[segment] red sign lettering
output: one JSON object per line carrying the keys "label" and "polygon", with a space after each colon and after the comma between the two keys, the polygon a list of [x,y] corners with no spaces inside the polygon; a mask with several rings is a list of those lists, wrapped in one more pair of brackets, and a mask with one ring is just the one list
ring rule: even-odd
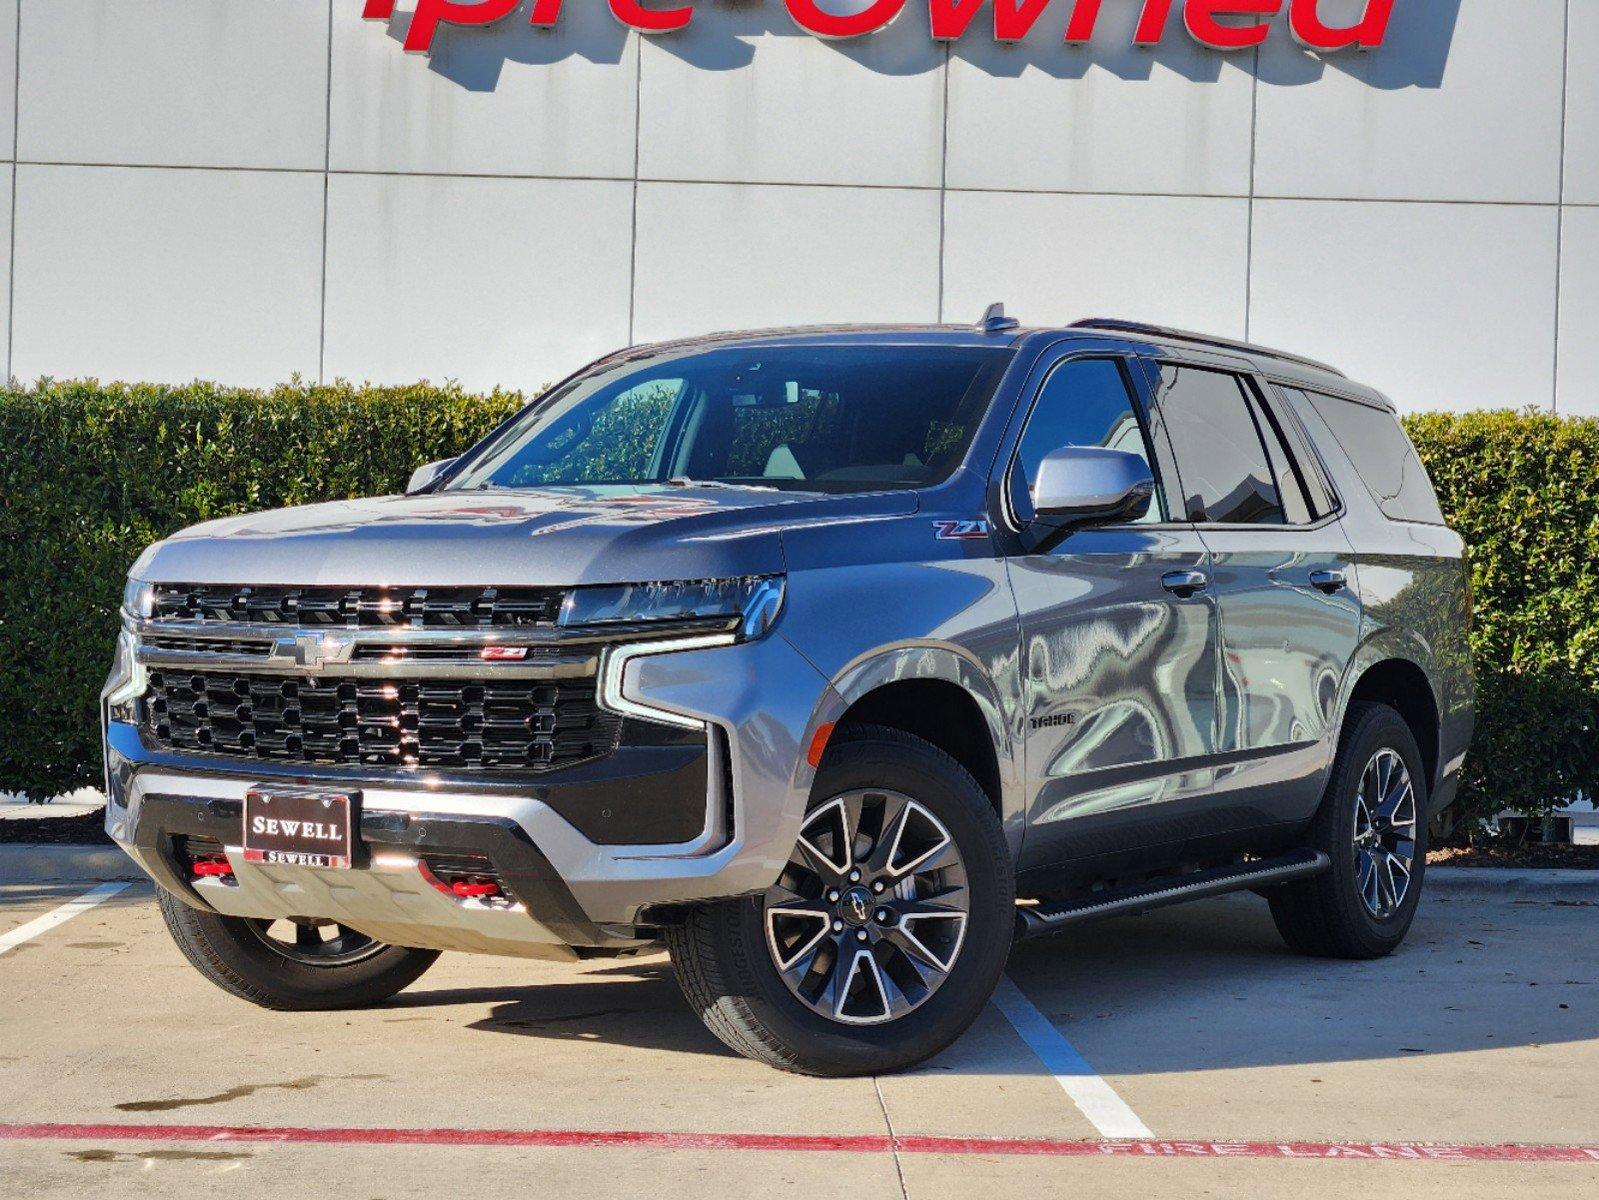
{"label": "red sign lettering", "polygon": [[563,0],[535,0],[530,17],[530,24],[536,27],[554,27],[561,11]]}
{"label": "red sign lettering", "polygon": [[1134,40],[1135,45],[1148,46],[1158,44],[1164,37],[1168,23],[1173,0],[1146,0],[1142,16],[1135,31]]}
{"label": "red sign lettering", "polygon": [[1220,50],[1232,50],[1257,46],[1266,39],[1269,29],[1263,22],[1250,25],[1225,24],[1217,20],[1218,16],[1276,16],[1281,9],[1283,0],[1187,0],[1184,13],[1186,27],[1190,35],[1203,45]]}
{"label": "red sign lettering", "polygon": [[[417,7],[403,44],[405,51],[412,53],[430,53],[438,26],[442,22],[458,25],[486,26],[504,19],[517,8],[520,0],[417,0]],[[391,11],[394,3],[389,0],[388,6]]]}
{"label": "red sign lettering", "polygon": [[[1227,51],[1261,46],[1271,32],[1266,20],[1278,16],[1287,4],[1289,26],[1296,40],[1311,50],[1327,54],[1348,48],[1373,49],[1384,44],[1396,0],[1366,0],[1361,16],[1353,25],[1333,27],[1322,21],[1320,0],[1181,0],[1184,28],[1195,41],[1210,48]],[[986,3],[993,4],[993,38],[1004,43],[1026,38],[1052,0],[927,0],[932,36],[950,42],[965,36]],[[418,0],[403,45],[408,52],[430,53],[440,25],[483,27],[501,21],[516,10],[520,0]],[[816,0],[783,0],[791,17],[802,30],[827,39],[857,38],[880,31],[895,20],[911,0],[859,0],[861,7],[852,12],[837,13],[824,10]],[[638,0],[608,0],[612,13],[626,26],[644,33],[663,33],[687,28],[695,15],[692,3],[658,8]],[[1132,42],[1146,48],[1164,41],[1177,0],[1143,0]],[[1071,6],[1064,41],[1077,46],[1092,41],[1104,0],[1060,0]],[[561,13],[564,0],[533,0],[529,24],[542,28],[554,27]],[[363,17],[385,21],[393,17],[397,0],[364,0]]]}
{"label": "red sign lettering", "polygon": [[[440,25],[487,26],[503,20],[514,12],[521,0],[417,0],[417,7],[404,41],[404,48],[409,52],[430,54]],[[612,13],[623,23],[642,32],[657,33],[674,31],[686,27],[693,17],[693,5],[658,9],[646,7],[637,0],[609,0]],[[536,27],[550,28],[558,22],[564,0],[534,0],[529,23]],[[397,0],[365,0],[363,14],[366,19],[388,20],[393,16]]]}
{"label": "red sign lettering", "polygon": [[657,9],[646,8],[635,0],[610,0],[611,11],[621,22],[641,32],[657,33],[675,31],[689,25],[693,15],[692,4],[677,8]]}
{"label": "red sign lettering", "polygon": [[1076,0],[1067,28],[1064,40],[1068,43],[1081,44],[1087,43],[1091,38],[1097,21],[1102,0]]}
{"label": "red sign lettering", "polygon": [[1324,24],[1320,17],[1318,0],[1290,0],[1290,26],[1296,39],[1308,48],[1321,52],[1333,52],[1353,46],[1366,50],[1382,46],[1396,0],[1368,0],[1362,18],[1353,26],[1343,29],[1333,29]]}
{"label": "red sign lettering", "polygon": [[[1039,16],[1048,5],[1049,0],[992,0],[994,36],[998,41],[1020,41],[1027,36]],[[940,40],[955,40],[964,35],[985,0],[928,0],[933,37]],[[1100,0],[1089,0],[1096,7]]]}
{"label": "red sign lettering", "polygon": [[902,12],[907,0],[873,0],[868,7],[857,13],[835,14],[823,11],[814,0],[786,0],[788,11],[795,22],[803,29],[820,37],[831,39],[853,38],[876,32],[890,24]]}

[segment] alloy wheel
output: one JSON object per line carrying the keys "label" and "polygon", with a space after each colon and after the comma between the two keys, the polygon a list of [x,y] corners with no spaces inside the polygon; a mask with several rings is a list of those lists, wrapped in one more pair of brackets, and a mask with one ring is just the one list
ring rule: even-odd
{"label": "alloy wheel", "polygon": [[247,919],[246,926],[255,937],[271,951],[298,963],[319,967],[345,966],[365,959],[382,951],[385,945],[358,931],[332,921],[303,918],[289,920]]}
{"label": "alloy wheel", "polygon": [[1415,866],[1417,819],[1415,789],[1403,759],[1394,749],[1382,748],[1371,758],[1362,774],[1356,798],[1353,822],[1353,840],[1356,868],[1356,886],[1368,914],[1383,921],[1397,913],[1409,891]]}
{"label": "alloy wheel", "polygon": [[896,792],[868,788],[838,795],[808,813],[794,852],[778,882],[763,897],[763,918],[772,959],[789,990],[813,1011],[830,1020],[851,1025],[881,1024],[901,1017],[924,1004],[947,979],[961,952],[970,911],[967,874],[958,849],[946,827],[922,803]]}

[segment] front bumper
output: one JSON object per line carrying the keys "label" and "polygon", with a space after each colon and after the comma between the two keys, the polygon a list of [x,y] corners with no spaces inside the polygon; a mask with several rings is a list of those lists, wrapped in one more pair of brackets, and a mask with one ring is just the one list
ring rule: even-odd
{"label": "front bumper", "polygon": [[[331,918],[391,944],[530,955],[560,954],[565,947],[631,946],[647,935],[648,908],[757,893],[776,881],[796,839],[812,776],[803,751],[818,724],[834,719],[843,706],[821,675],[779,635],[757,641],[638,657],[628,662],[622,686],[628,700],[706,721],[705,806],[701,831],[688,842],[608,845],[580,831],[558,789],[574,769],[551,774],[548,780],[497,782],[490,776],[307,767],[170,753],[148,746],[133,723],[106,721],[107,832],[162,886],[188,903],[236,916]],[[244,862],[240,850],[243,795],[254,786],[317,786],[360,792],[360,844],[354,869],[335,871]],[[432,854],[470,854],[490,859],[516,904],[501,908],[461,901],[432,887],[418,862]],[[582,769],[586,811],[605,814],[584,826],[599,837],[607,825],[626,826],[630,809],[649,809],[653,777],[619,771],[611,759]],[[189,878],[173,840],[186,835],[220,841],[234,872],[233,883]]]}

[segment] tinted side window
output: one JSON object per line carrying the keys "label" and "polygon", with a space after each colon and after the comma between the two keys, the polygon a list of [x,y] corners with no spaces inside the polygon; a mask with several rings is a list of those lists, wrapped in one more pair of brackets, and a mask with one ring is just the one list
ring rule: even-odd
{"label": "tinted side window", "polygon": [[1256,419],[1257,427],[1265,443],[1273,478],[1279,494],[1286,523],[1294,525],[1310,524],[1317,516],[1306,492],[1298,465],[1276,417],[1257,395],[1252,395],[1250,407]]}
{"label": "tinted side window", "polygon": [[1392,413],[1365,404],[1307,391],[1306,396],[1338,439],[1363,482],[1386,515],[1395,520],[1441,525],[1445,522],[1429,478],[1405,432]]}
{"label": "tinted side window", "polygon": [[1233,524],[1284,524],[1284,514],[1274,475],[1241,379],[1229,373],[1185,365],[1165,364],[1160,367],[1161,387],[1159,405],[1176,453],[1185,496],[1184,510],[1191,521]]}
{"label": "tinted side window", "polygon": [[1291,408],[1296,396],[1299,404],[1309,407],[1304,395],[1277,384],[1274,397],[1265,404],[1268,414],[1288,443],[1298,469],[1297,473],[1315,517],[1319,519],[1336,511],[1338,502],[1319,457],[1312,448],[1300,423],[1304,418],[1302,408],[1297,421]]}
{"label": "tinted side window", "polygon": [[[1147,463],[1151,462],[1145,436],[1135,409],[1132,393],[1120,364],[1114,359],[1073,359],[1062,364],[1047,377],[1022,436],[1016,458],[1029,495],[1036,481],[1039,464],[1050,452],[1068,446],[1104,447],[1136,454]],[[1163,520],[1164,504],[1159,488],[1144,522]]]}

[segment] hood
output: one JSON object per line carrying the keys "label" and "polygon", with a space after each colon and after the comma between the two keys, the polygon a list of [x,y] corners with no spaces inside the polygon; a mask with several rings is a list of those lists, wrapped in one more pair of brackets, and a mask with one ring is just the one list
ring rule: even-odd
{"label": "hood", "polygon": [[840,496],[746,488],[652,486],[444,492],[430,495],[380,497],[276,510],[208,522],[183,531],[152,548],[138,566],[139,577],[150,581],[240,584],[559,585],[721,577],[784,571],[780,529],[795,522],[846,522],[915,512],[917,498],[909,492]]}

